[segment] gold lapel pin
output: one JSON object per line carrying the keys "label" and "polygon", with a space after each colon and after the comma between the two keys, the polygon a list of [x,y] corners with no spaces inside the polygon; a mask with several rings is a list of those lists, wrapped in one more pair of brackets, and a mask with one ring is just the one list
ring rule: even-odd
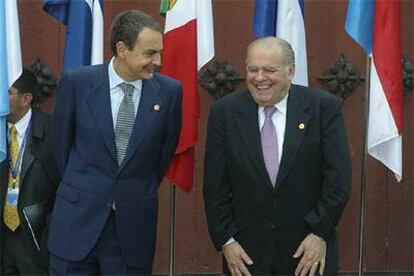
{"label": "gold lapel pin", "polygon": [[304,123],[300,123],[298,126],[299,129],[301,130],[305,129],[305,124]]}
{"label": "gold lapel pin", "polygon": [[159,111],[160,109],[160,105],[156,104],[153,106],[154,111]]}

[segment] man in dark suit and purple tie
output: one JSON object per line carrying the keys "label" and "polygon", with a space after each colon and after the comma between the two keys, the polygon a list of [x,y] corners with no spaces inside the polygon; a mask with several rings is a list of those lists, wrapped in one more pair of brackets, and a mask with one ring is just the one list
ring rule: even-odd
{"label": "man in dark suit and purple tie", "polygon": [[58,189],[51,223],[48,247],[52,254],[50,268],[51,274],[62,275],[130,274],[145,275],[151,274],[155,248],[158,200],[157,189],[163,177],[177,144],[181,126],[181,85],[177,81],[153,71],[161,64],[162,40],[162,30],[158,22],[148,15],[137,10],[130,10],[117,15],[112,24],[110,34],[111,49],[114,55],[109,64],[83,67],[67,73],[62,78],[58,87],[56,104],[51,122],[52,139],[57,163],[62,179]]}
{"label": "man in dark suit and purple tie", "polygon": [[268,37],[254,41],[248,48],[246,61],[248,90],[231,94],[215,103],[209,116],[205,162],[204,195],[209,231],[216,249],[222,251],[225,259],[224,272],[234,275],[297,275],[334,274],[338,269],[338,248],[335,229],[348,200],[350,192],[351,167],[345,130],[341,109],[341,101],[333,95],[301,86],[291,84],[295,69],[295,55],[289,43],[279,38]]}

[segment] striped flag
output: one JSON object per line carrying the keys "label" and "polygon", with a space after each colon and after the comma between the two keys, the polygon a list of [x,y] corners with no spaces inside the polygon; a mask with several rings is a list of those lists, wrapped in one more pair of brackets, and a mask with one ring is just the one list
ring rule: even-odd
{"label": "striped flag", "polygon": [[369,0],[349,0],[348,11],[345,28],[348,33],[371,57],[370,83],[369,100],[368,136],[367,145],[369,154],[380,161],[395,174],[397,180],[402,181],[402,141],[403,119],[403,98],[401,52],[401,29],[400,0],[383,0],[379,1]]}
{"label": "striped flag", "polygon": [[103,64],[103,0],[44,0],[43,5],[43,9],[61,23],[66,25],[66,39],[64,56],[63,69],[64,72],[70,69],[76,68],[84,65]]}
{"label": "striped flag", "polygon": [[284,39],[290,43],[295,53],[296,68],[295,75],[292,81],[293,83],[308,86],[306,39],[304,16],[304,0],[256,0],[255,7],[255,11],[253,23],[253,31],[257,37],[275,36]]}
{"label": "striped flag", "polygon": [[213,25],[211,0],[162,0],[160,12],[166,11],[166,17],[164,39],[163,62],[161,72],[174,78],[180,80],[183,86],[183,101],[182,128],[178,148],[167,173],[168,178],[185,191],[191,191],[194,179],[194,147],[198,137],[199,99],[198,94],[197,73],[205,64],[213,58],[214,54],[214,48]]}
{"label": "striped flag", "polygon": [[7,147],[6,141],[7,134],[6,121],[6,117],[9,113],[9,96],[8,91],[11,86],[18,78],[22,72],[22,64],[20,40],[19,29],[18,10],[16,0],[9,0],[5,1],[0,1],[0,162],[6,159]]}

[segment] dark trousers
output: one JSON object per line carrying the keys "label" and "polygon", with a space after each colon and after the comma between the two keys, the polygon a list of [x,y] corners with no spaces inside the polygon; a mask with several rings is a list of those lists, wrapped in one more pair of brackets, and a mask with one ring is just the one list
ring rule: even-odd
{"label": "dark trousers", "polygon": [[79,261],[71,261],[63,259],[51,254],[50,265],[50,274],[53,275],[151,275],[152,267],[136,269],[127,266],[122,257],[117,236],[115,214],[112,212],[97,243],[92,251],[83,259]]}
{"label": "dark trousers", "polygon": [[48,275],[47,267],[43,261],[42,261],[40,253],[36,250],[34,246],[25,234],[20,225],[15,232],[10,231],[8,227],[1,222],[4,230],[3,233],[1,250],[2,252],[1,256],[2,268],[2,274],[7,275]]}

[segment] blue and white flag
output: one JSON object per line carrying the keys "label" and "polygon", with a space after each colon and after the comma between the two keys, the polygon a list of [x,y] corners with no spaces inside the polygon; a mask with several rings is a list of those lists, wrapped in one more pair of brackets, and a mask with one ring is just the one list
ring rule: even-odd
{"label": "blue and white flag", "polygon": [[103,0],[44,0],[43,9],[60,22],[66,25],[66,40],[64,56],[63,72],[75,68],[86,65],[103,64]]}
{"label": "blue and white flag", "polygon": [[7,151],[6,136],[7,138],[6,117],[9,113],[9,96],[8,91],[10,87],[18,78],[22,72],[22,65],[20,41],[18,13],[16,0],[9,0],[5,1],[0,1],[0,162],[6,158]]}
{"label": "blue and white flag", "polygon": [[296,84],[307,86],[308,84],[307,61],[306,40],[304,18],[304,0],[256,0],[255,8],[255,12],[253,24],[253,30],[257,37],[274,36],[287,40],[292,46],[295,53],[296,69],[294,78],[292,82]]}

